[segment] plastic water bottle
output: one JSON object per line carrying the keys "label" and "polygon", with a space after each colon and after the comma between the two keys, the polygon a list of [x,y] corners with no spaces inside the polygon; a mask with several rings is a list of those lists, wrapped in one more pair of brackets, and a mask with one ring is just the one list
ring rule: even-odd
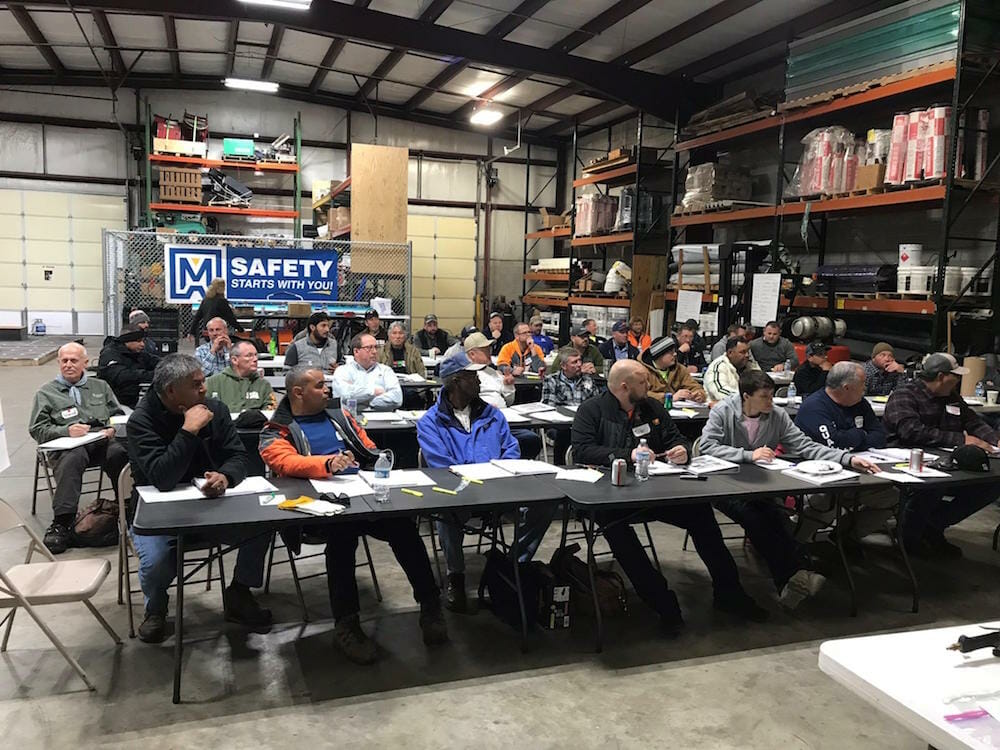
{"label": "plastic water bottle", "polygon": [[651,456],[647,443],[647,439],[642,438],[636,452],[636,458],[635,471],[637,479],[641,482],[649,479],[649,468]]}
{"label": "plastic water bottle", "polygon": [[975,396],[978,398],[983,399],[985,404],[986,388],[984,381],[980,379],[977,383],[975,387]]}
{"label": "plastic water bottle", "polygon": [[277,352],[278,350],[276,337],[272,337],[269,342],[268,347],[269,352],[272,356],[277,356]]}
{"label": "plastic water bottle", "polygon": [[382,451],[374,467],[374,478],[373,489],[377,503],[384,503],[388,500],[389,494],[389,487],[388,482],[392,465],[390,454],[386,451]]}
{"label": "plastic water bottle", "polygon": [[787,393],[788,403],[794,403],[797,396],[797,389],[793,381],[788,385]]}
{"label": "plastic water bottle", "polygon": [[791,358],[787,358],[784,364],[784,368],[785,372],[791,372],[792,370],[792,362]]}

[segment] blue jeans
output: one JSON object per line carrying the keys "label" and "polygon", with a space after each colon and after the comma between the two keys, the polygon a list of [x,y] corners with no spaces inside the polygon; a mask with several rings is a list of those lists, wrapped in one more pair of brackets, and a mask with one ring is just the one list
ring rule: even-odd
{"label": "blue jeans", "polygon": [[[173,583],[176,572],[176,536],[153,536],[136,534],[129,530],[139,559],[138,577],[144,597],[146,614],[167,615],[168,588]],[[248,536],[244,533],[222,533],[210,537],[198,536],[189,536],[185,538],[186,545],[203,544],[207,542],[226,545],[239,544],[233,580],[248,587],[257,588],[263,585],[264,563],[271,539],[271,534]]]}
{"label": "blue jeans", "polygon": [[[545,503],[517,509],[520,515],[518,527],[519,562],[524,563],[531,561],[545,535],[558,507],[558,503]],[[463,547],[465,532],[464,526],[472,516],[468,513],[451,513],[442,515],[441,519],[436,521],[436,528],[445,557],[447,572],[451,574],[465,574],[465,564]]]}
{"label": "blue jeans", "polygon": [[[913,548],[922,538],[941,539],[947,528],[960,522],[994,502],[1000,494],[1000,490],[990,486],[980,486],[973,488],[957,488],[953,491],[933,490],[909,490],[904,492],[901,501],[900,524],[900,533],[904,543],[908,549]],[[944,501],[945,496],[952,496],[951,501]]]}

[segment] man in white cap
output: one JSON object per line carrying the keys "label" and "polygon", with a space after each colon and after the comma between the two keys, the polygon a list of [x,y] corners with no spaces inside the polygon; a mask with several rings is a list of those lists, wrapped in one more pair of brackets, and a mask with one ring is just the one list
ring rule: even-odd
{"label": "man in white cap", "polygon": [[[971,410],[958,392],[961,377],[969,372],[968,368],[961,367],[950,353],[935,353],[927,356],[916,378],[898,387],[889,398],[883,418],[889,447],[956,448],[969,445],[975,446],[991,454],[1000,449],[1000,435]],[[992,503],[1000,496],[1000,489],[992,485],[978,484],[972,488],[950,487],[946,493],[953,498],[948,502],[944,502],[945,492],[937,489],[908,490],[902,502],[900,524],[901,538],[908,551],[922,557],[955,558],[962,556],[961,548],[945,540],[944,531]]]}

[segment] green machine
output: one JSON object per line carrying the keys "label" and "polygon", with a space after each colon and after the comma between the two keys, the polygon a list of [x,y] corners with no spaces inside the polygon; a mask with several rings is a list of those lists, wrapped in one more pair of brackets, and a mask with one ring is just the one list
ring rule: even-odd
{"label": "green machine", "polygon": [[255,147],[253,139],[229,138],[223,138],[223,159],[255,159]]}

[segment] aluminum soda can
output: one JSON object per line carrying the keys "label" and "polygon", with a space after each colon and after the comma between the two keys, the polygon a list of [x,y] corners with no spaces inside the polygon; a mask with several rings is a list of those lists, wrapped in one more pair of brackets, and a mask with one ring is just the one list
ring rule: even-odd
{"label": "aluminum soda can", "polygon": [[665,409],[670,410],[673,406],[673,394],[669,392],[666,392],[664,398],[664,405]]}
{"label": "aluminum soda can", "polygon": [[625,460],[626,459],[619,458],[612,460],[611,469],[611,482],[613,486],[625,486],[627,479],[627,464]]}
{"label": "aluminum soda can", "polygon": [[923,463],[923,450],[920,448],[912,448],[909,457],[909,470],[918,472],[922,471]]}

